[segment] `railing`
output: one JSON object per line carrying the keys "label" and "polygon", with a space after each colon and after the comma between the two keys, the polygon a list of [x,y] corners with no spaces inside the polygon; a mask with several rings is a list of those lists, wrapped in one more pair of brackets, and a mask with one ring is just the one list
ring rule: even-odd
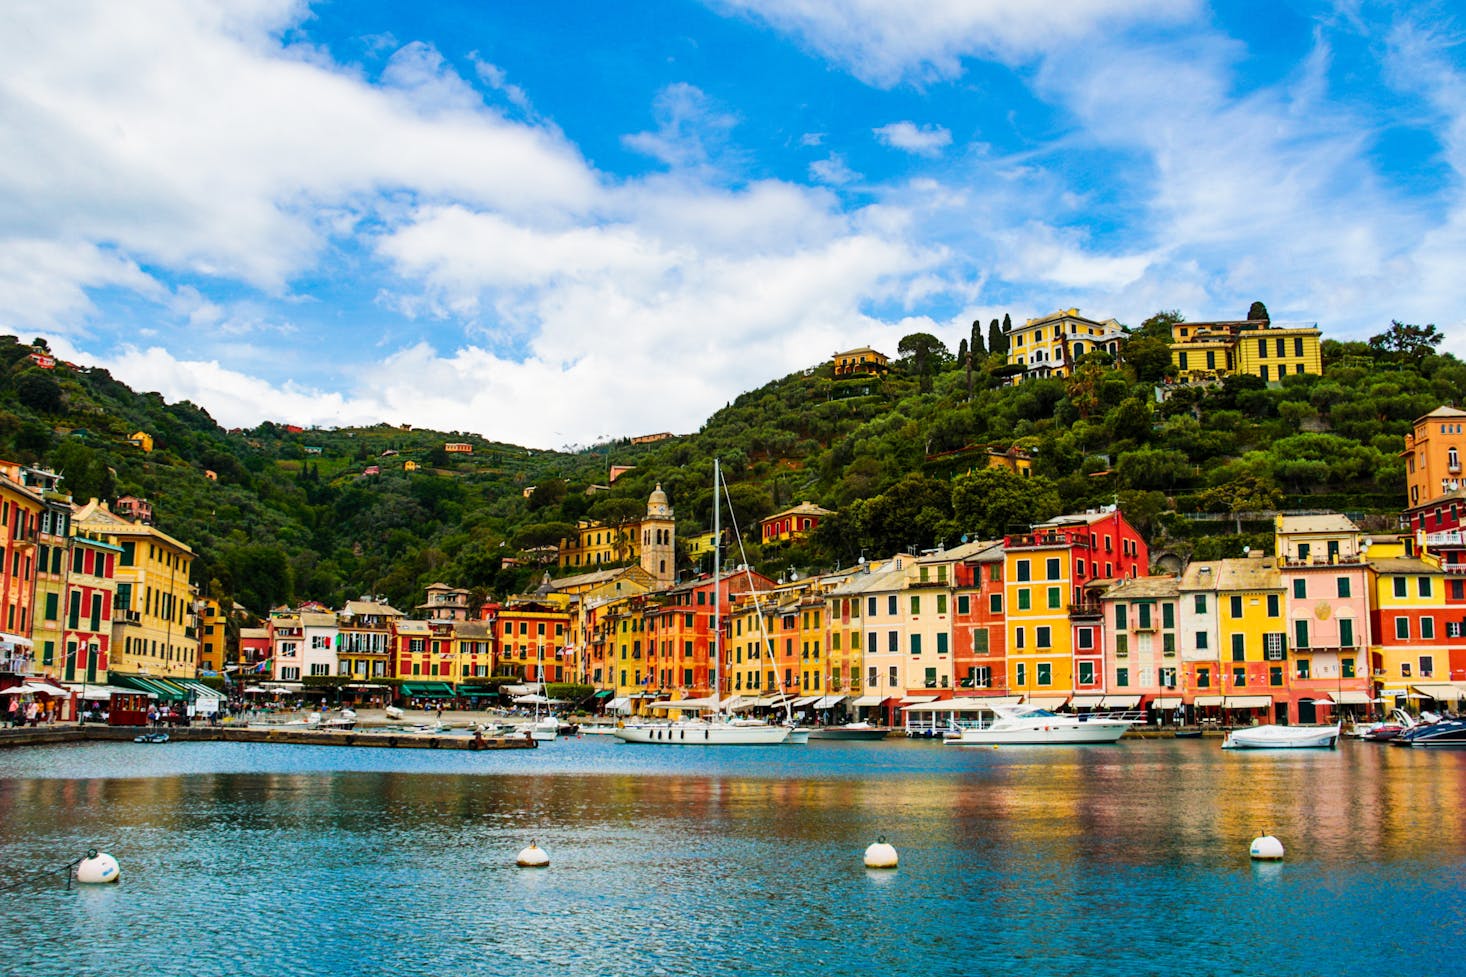
{"label": "railing", "polygon": [[1090,618],[1102,616],[1102,606],[1097,602],[1082,602],[1084,603],[1070,604],[1068,609],[1071,617],[1079,617]]}

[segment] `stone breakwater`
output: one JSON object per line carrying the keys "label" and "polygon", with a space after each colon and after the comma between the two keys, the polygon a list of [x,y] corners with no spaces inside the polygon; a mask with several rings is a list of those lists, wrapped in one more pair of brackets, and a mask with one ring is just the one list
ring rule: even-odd
{"label": "stone breakwater", "polygon": [[[534,749],[537,743],[524,736],[488,736],[478,737],[397,730],[390,728],[361,731],[223,726],[219,727],[197,726],[168,729],[170,742],[250,742],[406,749],[471,750]],[[80,742],[131,742],[136,736],[152,731],[144,727],[123,727],[58,725],[56,726],[0,730],[0,748]]]}

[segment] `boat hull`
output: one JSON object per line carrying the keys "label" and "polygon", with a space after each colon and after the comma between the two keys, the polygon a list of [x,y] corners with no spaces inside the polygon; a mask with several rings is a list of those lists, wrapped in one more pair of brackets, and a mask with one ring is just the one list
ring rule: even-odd
{"label": "boat hull", "polygon": [[784,743],[790,735],[789,727],[764,725],[741,725],[710,723],[664,723],[660,724],[628,724],[615,730],[614,735],[624,742],[638,744],[696,746],[725,745],[767,745]]}
{"label": "boat hull", "polygon": [[893,730],[889,727],[864,727],[856,728],[837,726],[828,726],[810,730],[810,739],[815,740],[850,741],[875,741],[883,739]]}
{"label": "boat hull", "polygon": [[1423,748],[1466,748],[1466,720],[1456,719],[1444,719],[1437,722],[1417,726],[1399,735],[1394,742],[1398,745],[1406,745]]}
{"label": "boat hull", "polygon": [[1335,748],[1342,729],[1337,723],[1330,726],[1315,727],[1266,725],[1230,731],[1222,745],[1222,749],[1237,750],[1322,749]]}
{"label": "boat hull", "polygon": [[1108,744],[1117,742],[1132,725],[1127,721],[1112,721],[1096,720],[1081,722],[1006,728],[999,723],[987,728],[965,730],[961,736],[947,741],[948,745],[964,746],[1036,745]]}

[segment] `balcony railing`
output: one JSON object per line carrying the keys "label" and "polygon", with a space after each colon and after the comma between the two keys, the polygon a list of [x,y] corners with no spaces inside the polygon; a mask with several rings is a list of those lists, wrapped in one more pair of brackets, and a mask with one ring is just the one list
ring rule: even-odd
{"label": "balcony railing", "polygon": [[1097,618],[1102,616],[1102,606],[1097,602],[1084,602],[1069,605],[1069,613],[1071,617],[1080,618]]}

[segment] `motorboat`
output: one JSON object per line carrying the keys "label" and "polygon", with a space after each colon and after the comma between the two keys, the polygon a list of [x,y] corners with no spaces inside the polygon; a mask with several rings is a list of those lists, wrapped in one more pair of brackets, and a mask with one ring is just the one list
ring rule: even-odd
{"label": "motorboat", "polygon": [[789,729],[789,734],[785,742],[792,744],[803,744],[808,742],[812,731],[810,727],[792,726]]}
{"label": "motorboat", "polygon": [[1041,707],[1032,705],[995,705],[990,708],[995,717],[991,722],[962,727],[961,735],[946,740],[946,744],[961,746],[1096,744],[1116,742],[1135,724],[1134,720],[1104,716],[1057,714]]}
{"label": "motorboat", "polygon": [[1403,709],[1395,708],[1387,720],[1365,723],[1355,723],[1350,731],[1350,736],[1372,742],[1389,742],[1417,724],[1416,719]]}
{"label": "motorboat", "polygon": [[1418,724],[1400,733],[1393,741],[1394,745],[1418,747],[1441,748],[1466,748],[1466,718],[1456,717],[1441,717],[1434,722]]}
{"label": "motorboat", "polygon": [[817,727],[810,730],[810,739],[817,740],[872,741],[883,739],[892,731],[892,727],[874,725],[864,720],[840,725]]}
{"label": "motorboat", "polygon": [[1254,749],[1331,749],[1335,747],[1341,732],[1341,724],[1337,722],[1330,725],[1297,725],[1289,726],[1270,724],[1232,730],[1226,735],[1221,748],[1231,750]]}
{"label": "motorboat", "polygon": [[559,735],[560,725],[559,719],[551,715],[546,715],[535,720],[528,725],[529,738],[538,742],[555,741]]}
{"label": "motorboat", "polygon": [[166,743],[170,741],[170,737],[168,733],[164,732],[150,732],[135,736],[133,742],[138,743],[155,744]]}
{"label": "motorboat", "polygon": [[773,725],[754,720],[715,717],[671,721],[625,722],[616,728],[614,735],[626,743],[677,745],[758,745],[781,744],[789,739],[791,728],[783,725]]}

